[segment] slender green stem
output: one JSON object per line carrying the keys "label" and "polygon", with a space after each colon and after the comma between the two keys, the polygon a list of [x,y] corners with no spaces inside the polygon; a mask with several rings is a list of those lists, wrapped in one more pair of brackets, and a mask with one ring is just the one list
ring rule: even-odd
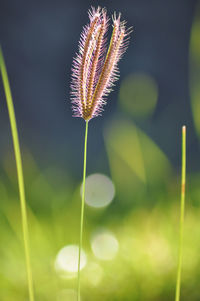
{"label": "slender green stem", "polygon": [[0,49],[0,68],[2,76],[3,84],[5,92],[9,116],[12,135],[14,148],[15,157],[17,170],[18,181],[20,200],[21,208],[22,222],[23,236],[25,252],[26,267],[27,273],[29,296],[30,301],[34,301],[34,292],[33,287],[32,272],[30,260],[29,239],[27,218],[26,205],[25,195],[24,182],[22,164],[21,153],[20,148],[17,128],[15,115],[14,108],[11,91],[8,78],[6,67],[4,60],[3,55],[1,48]]}
{"label": "slender green stem", "polygon": [[84,214],[85,196],[85,188],[86,170],[87,152],[87,146],[88,128],[88,121],[86,121],[85,134],[84,151],[84,157],[83,172],[83,176],[82,193],[81,210],[80,230],[80,239],[79,246],[78,263],[78,301],[80,301],[80,272],[81,254],[82,245],[83,235],[83,230]]}
{"label": "slender green stem", "polygon": [[179,244],[178,263],[177,273],[176,288],[175,301],[179,301],[180,299],[181,276],[182,263],[183,243],[183,230],[184,222],[185,202],[185,194],[186,174],[186,126],[183,126],[182,129],[182,163],[181,182],[181,197],[180,216],[180,225]]}

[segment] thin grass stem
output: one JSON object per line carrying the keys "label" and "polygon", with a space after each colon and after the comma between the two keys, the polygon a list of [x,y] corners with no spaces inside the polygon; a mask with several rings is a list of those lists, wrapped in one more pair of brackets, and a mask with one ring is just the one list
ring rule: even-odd
{"label": "thin grass stem", "polygon": [[25,256],[27,275],[28,284],[29,296],[30,301],[34,301],[34,294],[33,285],[32,272],[30,258],[29,240],[28,227],[26,204],[24,184],[24,179],[23,174],[21,154],[18,135],[17,127],[12,96],[9,82],[5,63],[3,55],[1,48],[0,49],[0,67],[2,78],[4,88],[5,92],[8,111],[9,116],[12,135],[14,150],[17,170],[18,182],[19,191],[21,208],[22,223],[23,237],[24,242]]}
{"label": "thin grass stem", "polygon": [[182,129],[182,162],[181,181],[181,196],[180,215],[180,222],[179,243],[178,262],[177,275],[176,286],[175,301],[179,301],[180,299],[181,276],[182,265],[183,243],[183,231],[184,223],[185,203],[185,194],[186,174],[186,126],[183,126]]}
{"label": "thin grass stem", "polygon": [[80,271],[81,255],[83,236],[83,230],[84,214],[85,196],[85,188],[86,170],[87,152],[87,146],[88,128],[88,122],[90,121],[86,121],[85,133],[84,152],[84,157],[83,172],[83,176],[82,193],[81,210],[80,229],[80,240],[79,245],[78,264],[78,278],[77,276],[78,282],[78,301],[80,301]]}

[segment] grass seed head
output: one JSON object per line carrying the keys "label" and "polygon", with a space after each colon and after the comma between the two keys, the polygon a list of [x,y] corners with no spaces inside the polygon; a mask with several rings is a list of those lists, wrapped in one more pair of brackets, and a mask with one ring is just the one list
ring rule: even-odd
{"label": "grass seed head", "polygon": [[103,107],[106,103],[106,97],[111,91],[115,81],[119,78],[119,71],[117,65],[128,46],[129,40],[130,29],[127,30],[125,22],[121,20],[121,13],[117,17],[116,13],[112,16],[113,28],[111,39],[108,48],[107,45],[107,32],[109,24],[109,19],[106,10],[99,7],[96,9],[92,7],[89,11],[89,24],[84,27],[79,42],[79,50],[74,59],[72,65],[72,73],[71,92],[72,108],[74,117],[82,117],[85,121],[89,121],[91,119],[100,115],[103,110]]}

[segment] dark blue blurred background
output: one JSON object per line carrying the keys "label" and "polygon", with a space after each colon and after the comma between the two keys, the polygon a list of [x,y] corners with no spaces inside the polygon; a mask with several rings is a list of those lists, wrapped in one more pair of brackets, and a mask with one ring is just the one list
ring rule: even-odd
{"label": "dark blue blurred background", "polygon": [[[114,92],[110,94],[103,116],[90,122],[89,133],[89,155],[88,168],[91,172],[108,170],[108,166],[103,137],[103,128],[113,117],[130,119],[149,135],[167,155],[176,168],[180,163],[180,131],[183,124],[188,125],[188,169],[199,170],[199,146],[190,103],[189,78],[189,54],[190,36],[194,15],[197,10],[197,0],[191,0],[139,0],[91,1],[44,1],[12,1],[0,0],[0,39],[8,70],[15,106],[20,136],[23,146],[32,152],[36,160],[42,166],[58,164],[64,168],[69,167],[73,175],[81,177],[84,130],[84,120],[72,118],[70,99],[70,78],[72,58],[77,50],[81,29],[88,21],[87,10],[92,6],[105,6],[110,16],[115,11],[120,11],[123,17],[134,30],[132,34],[130,46],[119,66],[121,75]],[[132,117],[122,110],[117,101],[121,82],[128,76],[140,72],[149,74],[156,81],[158,88],[158,99],[153,114],[147,118]],[[11,144],[10,133],[4,94],[0,82],[0,96],[1,100],[0,113],[0,148],[1,160],[5,156]]]}

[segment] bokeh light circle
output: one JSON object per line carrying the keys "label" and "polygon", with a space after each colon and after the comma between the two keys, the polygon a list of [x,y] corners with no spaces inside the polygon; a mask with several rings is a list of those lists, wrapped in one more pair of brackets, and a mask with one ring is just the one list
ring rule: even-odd
{"label": "bokeh light circle", "polygon": [[93,236],[91,242],[92,250],[94,254],[98,259],[105,260],[112,260],[117,254],[119,248],[119,244],[118,241],[114,235],[114,234],[109,231],[105,230],[103,230],[96,232]]}
{"label": "bokeh light circle", "polygon": [[123,80],[121,84],[120,91],[120,104],[122,108],[127,112],[135,117],[144,117],[151,116],[154,111],[157,102],[158,96],[158,87],[156,82],[153,77],[146,73],[136,73],[130,75]]}
{"label": "bokeh light circle", "polygon": [[[104,207],[111,203],[114,197],[115,193],[115,188],[113,183],[110,179],[110,178],[102,174],[92,174],[86,178],[85,197],[85,201],[89,206],[97,208]],[[82,185],[81,187],[81,196],[82,194]]]}
{"label": "bokeh light circle", "polygon": [[[56,271],[62,275],[69,274],[69,273],[72,274],[76,273],[78,268],[78,257],[79,247],[76,245],[69,245],[64,247],[58,252],[58,253],[55,260],[55,267]],[[85,253],[82,249],[81,252],[81,256],[80,269],[83,269],[85,266],[87,262],[87,258]]]}

